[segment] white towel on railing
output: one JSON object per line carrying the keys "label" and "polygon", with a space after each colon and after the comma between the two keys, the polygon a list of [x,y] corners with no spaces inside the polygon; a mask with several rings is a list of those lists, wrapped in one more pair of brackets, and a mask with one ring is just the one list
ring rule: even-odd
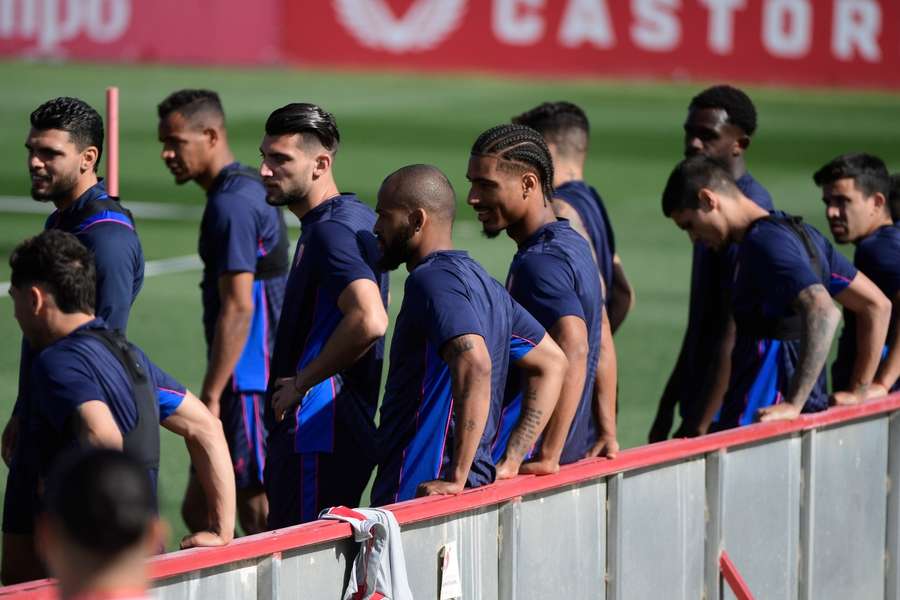
{"label": "white towel on railing", "polygon": [[352,569],[344,600],[413,600],[408,582],[399,524],[391,511],[377,508],[353,509],[340,506],[323,510],[319,518],[340,520],[350,524],[354,533],[354,539],[360,543],[360,550]]}

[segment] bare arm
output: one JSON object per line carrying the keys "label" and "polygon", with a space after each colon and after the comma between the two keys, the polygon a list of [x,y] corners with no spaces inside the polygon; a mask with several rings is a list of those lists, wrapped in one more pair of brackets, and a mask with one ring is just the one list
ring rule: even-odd
{"label": "bare arm", "polygon": [[201,546],[219,546],[227,544],[233,539],[235,512],[235,484],[233,468],[220,420],[212,415],[197,397],[188,391],[177,410],[161,423],[165,428],[184,438],[188,451],[207,500],[210,522],[207,531],[200,531],[185,537],[180,544],[182,548]]}
{"label": "bare arm", "polygon": [[611,329],[605,306],[602,311],[602,323],[601,346],[594,386],[594,409],[597,415],[600,428],[600,437],[589,452],[587,457],[601,456],[611,459],[616,457],[619,447],[617,440],[617,357]]}
{"label": "bare arm", "polygon": [[90,446],[110,448],[118,450],[123,449],[123,437],[107,404],[99,400],[92,400],[79,405],[77,409],[77,414],[80,421],[79,436],[82,443]]}
{"label": "bare arm", "polygon": [[[558,402],[568,362],[563,352],[549,335],[545,335],[539,344],[514,364],[523,372],[524,385],[521,416],[511,433],[503,459],[497,464],[497,479],[511,478],[518,473],[524,459],[545,427]],[[550,466],[553,471],[558,470],[558,461],[554,469]]]}
{"label": "bare arm", "polygon": [[876,374],[872,392],[880,396],[888,393],[900,376],[900,291],[893,297],[890,328],[891,334],[888,340],[889,351],[887,356],[880,366]]}
{"label": "bare arm", "polygon": [[610,296],[607,305],[613,308],[609,315],[610,327],[613,334],[615,334],[625,319],[627,315],[633,308],[635,304],[635,295],[634,290],[626,276],[619,256],[616,253],[613,258],[613,284],[609,293]]}
{"label": "bare arm", "polygon": [[441,350],[442,357],[449,367],[452,388],[455,424],[453,452],[445,479],[423,482],[418,487],[417,496],[458,493],[463,490],[487,421],[490,408],[491,394],[491,359],[483,338],[474,334],[466,334],[452,339],[445,343]]}
{"label": "bare arm", "polygon": [[832,397],[833,402],[837,404],[852,404],[864,401],[869,395],[868,388],[872,382],[878,368],[891,317],[891,303],[868,277],[859,271],[848,287],[835,296],[835,299],[856,315],[856,341],[857,347],[855,360],[851,376],[849,390],[836,390]]}
{"label": "bare arm", "polygon": [[216,324],[207,371],[204,380],[200,397],[214,416],[219,416],[221,395],[239,360],[247,339],[254,308],[252,294],[254,278],[253,273],[246,272],[234,273],[230,272],[222,274],[218,281],[218,289],[221,302],[221,308]]}
{"label": "bare arm", "polygon": [[373,346],[387,331],[388,320],[378,287],[372,280],[358,279],[349,284],[339,296],[337,304],[343,316],[318,356],[294,377],[283,378],[276,381],[272,402],[277,421],[282,420],[287,412],[296,406],[309,389],[328,378],[351,366]]}
{"label": "bare arm", "polygon": [[575,316],[566,316],[559,319],[548,332],[562,350],[568,362],[558,402],[545,428],[540,449],[534,461],[522,465],[521,472],[536,473],[553,472],[558,469],[559,462],[570,427],[581,400],[587,371],[588,345],[587,327],[583,319]]}
{"label": "bare arm", "polygon": [[794,302],[794,309],[801,315],[801,336],[799,358],[796,370],[789,384],[784,402],[760,409],[758,414],[761,421],[792,419],[799,415],[825,364],[840,317],[840,313],[833,303],[823,284],[814,284],[801,291]]}

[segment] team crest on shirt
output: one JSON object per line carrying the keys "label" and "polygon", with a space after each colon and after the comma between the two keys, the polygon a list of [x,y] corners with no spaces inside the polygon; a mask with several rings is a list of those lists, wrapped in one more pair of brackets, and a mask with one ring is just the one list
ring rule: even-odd
{"label": "team crest on shirt", "polygon": [[300,244],[297,250],[295,258],[293,263],[293,267],[296,268],[299,264],[302,258],[305,246],[305,244]]}
{"label": "team crest on shirt", "polygon": [[466,0],[415,0],[403,15],[396,16],[390,6],[383,0],[333,0],[337,19],[353,36],[358,42],[369,48],[397,53],[429,50],[444,41],[460,25],[466,6]]}

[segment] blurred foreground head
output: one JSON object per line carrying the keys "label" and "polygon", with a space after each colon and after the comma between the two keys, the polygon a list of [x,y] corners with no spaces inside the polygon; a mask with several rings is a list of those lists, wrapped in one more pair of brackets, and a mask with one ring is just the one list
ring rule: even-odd
{"label": "blurred foreground head", "polygon": [[63,598],[77,595],[135,593],[145,590],[147,579],[145,560],[161,548],[164,538],[164,528],[156,514],[154,492],[145,468],[128,456],[116,450],[94,448],[75,452],[60,459],[48,479],[45,496],[45,512],[38,524],[38,546],[51,573],[58,578]]}

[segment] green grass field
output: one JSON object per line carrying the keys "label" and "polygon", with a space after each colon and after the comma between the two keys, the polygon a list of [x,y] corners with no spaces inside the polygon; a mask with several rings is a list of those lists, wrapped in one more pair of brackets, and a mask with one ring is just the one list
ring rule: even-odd
{"label": "green grass field", "polygon": [[[585,81],[505,80],[475,76],[427,76],[262,69],[242,70],[0,63],[0,195],[25,196],[29,191],[23,144],[28,128],[28,113],[44,100],[61,95],[79,96],[102,111],[105,86],[119,85],[121,97],[121,194],[124,200],[201,204],[204,196],[194,184],[176,188],[159,158],[154,105],[170,92],[181,87],[209,87],[220,92],[226,109],[232,147],[240,160],[256,166],[264,121],[272,109],[291,101],[316,101],[336,115],[344,141],[335,165],[339,186],[371,202],[383,177],[396,167],[415,162],[433,163],[449,173],[459,196],[458,246],[470,251],[496,277],[503,280],[514,246],[505,236],[490,242],[479,235],[472,211],[465,204],[465,172],[469,146],[480,132],[544,100],[568,99],[581,105],[592,120],[592,152],[586,175],[603,193],[615,228],[618,248],[637,295],[637,305],[616,338],[620,387],[620,439],[625,447],[643,443],[661,391],[676,356],[686,320],[690,250],[686,237],[661,216],[659,197],[669,171],[681,155],[681,127],[688,101],[704,84],[653,84]],[[822,206],[810,173],[841,151],[865,150],[880,155],[896,170],[900,168],[900,96],[884,94],[752,87],[747,89],[758,106],[760,126],[747,159],[754,175],[767,186],[780,208],[800,214],[816,225],[824,225]],[[128,336],[160,364],[195,391],[200,387],[204,366],[197,271],[148,278],[132,312]],[[198,223],[141,220],[138,228],[148,261],[194,253]],[[159,492],[163,512],[173,526],[176,541],[183,531],[177,509],[186,479],[186,453],[179,441],[165,435]],[[19,332],[9,303],[0,324],[0,420],[5,423],[16,392]],[[41,229],[43,216],[6,214],[0,222],[0,281],[8,281],[7,255],[21,239]],[[392,318],[400,305],[404,271],[392,276]],[[0,467],[0,485],[5,481],[5,467]]]}

